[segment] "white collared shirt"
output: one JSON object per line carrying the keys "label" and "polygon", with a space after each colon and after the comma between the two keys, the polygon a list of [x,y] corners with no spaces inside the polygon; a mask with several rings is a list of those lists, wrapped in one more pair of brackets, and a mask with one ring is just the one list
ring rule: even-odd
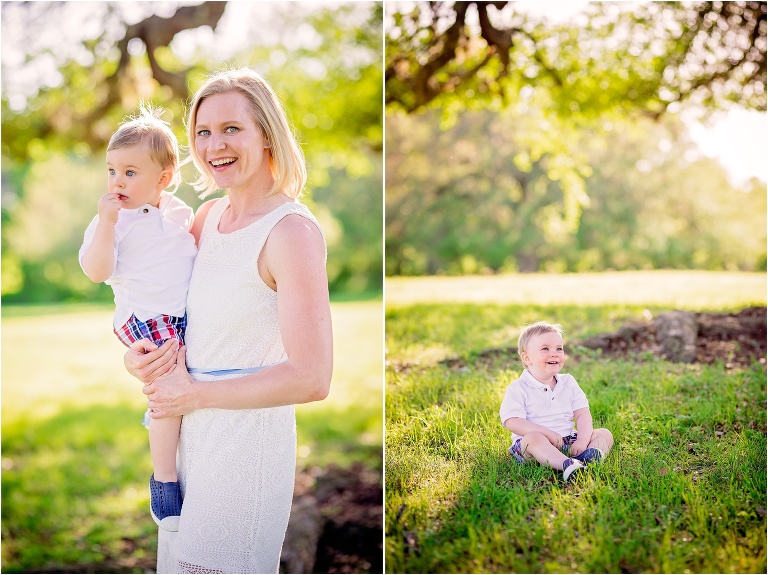
{"label": "white collared shirt", "polygon": [[[115,267],[111,276],[104,282],[112,287],[116,306],[113,322],[115,329],[124,325],[133,313],[142,321],[163,314],[180,317],[184,315],[187,293],[193,265],[197,252],[194,238],[189,231],[193,220],[193,210],[181,200],[170,194],[162,191],[159,209],[147,204],[137,209],[120,209],[115,227]],[[79,254],[81,268],[83,256],[93,239],[98,221],[97,214],[86,230]]]}
{"label": "white collared shirt", "polygon": [[[557,383],[553,391],[549,386],[539,382],[526,368],[519,378],[508,386],[500,410],[502,426],[509,418],[520,417],[551,430],[564,437],[569,436],[574,430],[573,416],[575,411],[589,405],[586,396],[579,386],[574,377],[569,374],[556,374]],[[512,433],[513,444],[521,436]]]}

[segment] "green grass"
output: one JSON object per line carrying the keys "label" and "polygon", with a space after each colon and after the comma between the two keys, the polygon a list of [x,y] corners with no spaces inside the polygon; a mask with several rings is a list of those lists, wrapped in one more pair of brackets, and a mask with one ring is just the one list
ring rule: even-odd
{"label": "green grass", "polygon": [[[145,406],[140,384],[122,368],[123,347],[110,332],[112,306],[99,305],[3,308],[2,328],[2,566],[4,572],[141,572],[153,568],[157,530],[147,511],[148,499],[146,484],[151,468],[146,431],[139,423]],[[297,406],[299,466],[308,468],[333,462],[345,466],[357,461],[380,469],[382,444],[382,345],[383,333],[381,301],[332,303],[336,360],[330,396],[323,402]]]}
{"label": "green grass", "polygon": [[[542,291],[529,302],[473,303],[464,281],[444,281],[444,293],[429,293],[438,303],[407,304],[387,288],[386,529],[386,569],[393,573],[517,573],[707,572],[730,573],[765,573],[766,445],[765,365],[756,361],[749,368],[729,370],[723,365],[683,365],[660,361],[616,361],[596,356],[571,360],[564,371],[573,373],[587,394],[596,425],[610,428],[617,442],[608,460],[575,486],[564,486],[558,473],[538,465],[514,465],[506,452],[510,439],[499,420],[498,409],[507,385],[521,373],[518,363],[476,361],[475,351],[515,345],[519,326],[538,319],[561,322],[571,338],[618,328],[627,319],[639,319],[678,306],[674,286],[660,286],[661,293],[636,291],[636,285],[659,280],[658,274],[648,280],[635,275],[626,286],[616,286],[631,303],[619,303],[607,293],[605,306],[597,301],[592,277],[565,279],[571,282],[559,305]],[[765,304],[765,290],[744,288],[739,297],[730,298],[718,282],[700,282],[694,273],[687,281],[689,301],[706,302],[701,311],[733,310],[747,304]],[[437,362],[449,356],[463,357],[469,369],[453,370]],[[400,280],[405,291],[415,295],[424,286]],[[668,306],[660,298],[660,293],[671,294]],[[560,276],[548,276],[556,284]],[[578,299],[590,305],[574,305]]]}

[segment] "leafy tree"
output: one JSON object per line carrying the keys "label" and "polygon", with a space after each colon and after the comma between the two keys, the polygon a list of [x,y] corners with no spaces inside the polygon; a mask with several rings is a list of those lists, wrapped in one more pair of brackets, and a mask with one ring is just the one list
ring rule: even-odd
{"label": "leafy tree", "polygon": [[[3,52],[2,135],[3,177],[3,290],[6,301],[56,299],[107,296],[108,291],[82,282],[75,255],[101,187],[104,145],[120,121],[135,110],[141,97],[163,107],[182,144],[187,142],[182,123],[186,99],[210,72],[229,66],[250,65],[269,79],[286,105],[307,158],[309,177],[306,201],[313,207],[327,232],[329,247],[329,276],[332,290],[374,291],[381,290],[382,119],[381,4],[373,2],[328,5],[272,3],[259,5],[252,17],[269,25],[269,30],[224,56],[217,48],[225,42],[218,36],[229,11],[245,4],[206,2],[192,6],[166,3],[3,3],[3,33],[14,27],[39,30],[32,41],[20,49]],[[48,197],[78,212],[59,219],[44,206]],[[32,250],[34,230],[47,229],[47,250]],[[189,185],[183,185],[178,192],[191,206],[200,203]],[[67,27],[64,40],[53,31],[75,18],[82,26],[74,31]],[[192,170],[188,165],[182,173],[191,182]],[[51,75],[33,73],[48,69]]]}
{"label": "leafy tree", "polygon": [[[701,156],[675,115],[658,122],[645,119],[604,129],[605,133],[583,131],[566,134],[565,145],[591,169],[584,174],[586,201],[578,229],[568,227],[559,183],[549,178],[551,156],[530,161],[526,134],[538,121],[510,107],[497,113],[485,110],[462,113],[452,128],[442,130],[438,111],[409,116],[391,115],[387,123],[386,267],[387,275],[447,274],[550,271],[567,272],[664,268],[680,268],[760,270],[765,266],[765,183],[756,181],[734,188],[719,163]],[[522,170],[513,159],[521,155],[528,164]]]}
{"label": "leafy tree", "polygon": [[[684,109],[701,113],[734,105],[755,109],[765,109],[766,6],[764,2],[695,2],[591,3],[569,22],[557,23],[525,10],[519,2],[404,2],[388,6],[385,34],[387,125],[387,273],[463,273],[488,270],[587,269],[605,267],[629,268],[668,265],[753,267],[758,250],[723,264],[725,236],[712,233],[710,239],[721,243],[705,257],[706,248],[691,245],[687,237],[703,241],[703,229],[688,229],[680,218],[664,239],[640,239],[644,213],[670,221],[660,210],[644,210],[640,197],[649,192],[659,202],[658,190],[647,190],[641,184],[652,180],[635,166],[641,159],[624,150],[626,165],[616,183],[599,181],[603,158],[590,144],[598,142],[616,154],[611,142],[631,133],[654,130],[638,121],[641,117],[658,122],[660,131],[683,132],[675,115]],[[674,188],[681,191],[695,225],[705,227],[704,207],[689,203],[688,190],[679,182],[682,172],[673,170]],[[670,157],[693,152],[683,137],[674,139],[677,150]],[[439,168],[426,175],[414,166],[420,161]],[[706,171],[721,174],[722,170],[707,163]],[[626,198],[627,188],[638,197]],[[594,208],[610,204],[611,211]],[[693,170],[687,174],[700,183]]]}
{"label": "leafy tree", "polygon": [[512,1],[474,1],[470,2],[418,2],[409,11],[400,11],[395,3],[386,37],[386,62],[387,102],[412,113],[432,103],[515,98],[523,86],[546,86],[562,115],[601,113],[616,108],[638,109],[657,117],[689,97],[715,107],[729,100],[756,109],[765,108],[766,2],[698,2],[590,3],[576,22],[554,26],[532,17]]}

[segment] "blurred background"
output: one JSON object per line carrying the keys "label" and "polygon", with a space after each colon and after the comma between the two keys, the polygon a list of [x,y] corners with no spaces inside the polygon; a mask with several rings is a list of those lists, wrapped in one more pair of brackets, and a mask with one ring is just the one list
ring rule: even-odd
{"label": "blurred background", "polygon": [[766,264],[766,184],[768,151],[765,106],[766,3],[762,2],[439,2],[395,2],[386,4],[386,274],[398,276],[677,269],[764,271]]}
{"label": "blurred background", "polygon": [[[105,145],[120,121],[136,111],[140,98],[162,106],[181,144],[187,144],[183,123],[188,98],[209,74],[227,66],[249,66],[265,76],[282,100],[307,158],[309,179],[303,199],[319,219],[326,233],[336,357],[331,393],[325,402],[297,407],[299,462],[295,522],[305,526],[288,543],[283,570],[294,572],[381,572],[381,492],[383,319],[382,306],[382,33],[383,5],[377,2],[6,2],[2,3],[2,567],[5,572],[143,572],[154,570],[156,529],[147,512],[146,480],[150,467],[145,431],[138,424],[145,403],[138,384],[122,368],[123,348],[111,332],[112,294],[107,285],[91,283],[78,266],[77,251],[106,184]],[[201,203],[189,185],[183,185],[176,194],[194,208]],[[190,164],[181,171],[187,182],[195,178]]]}

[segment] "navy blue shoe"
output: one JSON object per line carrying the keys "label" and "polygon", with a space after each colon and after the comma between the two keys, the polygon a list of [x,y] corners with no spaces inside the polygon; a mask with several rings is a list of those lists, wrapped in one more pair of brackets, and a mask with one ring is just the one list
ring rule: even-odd
{"label": "navy blue shoe", "polygon": [[149,486],[150,492],[150,509],[152,517],[156,524],[161,528],[165,530],[174,532],[178,531],[179,522],[182,504],[182,499],[179,482],[159,482],[154,479],[154,475],[151,475]]}
{"label": "navy blue shoe", "polygon": [[580,475],[585,468],[584,464],[577,460],[569,458],[564,461],[563,466],[563,480],[567,483]]}
{"label": "navy blue shoe", "polygon": [[576,459],[585,464],[596,463],[602,462],[606,455],[600,449],[596,448],[588,448],[583,452],[579,455],[574,457]]}

